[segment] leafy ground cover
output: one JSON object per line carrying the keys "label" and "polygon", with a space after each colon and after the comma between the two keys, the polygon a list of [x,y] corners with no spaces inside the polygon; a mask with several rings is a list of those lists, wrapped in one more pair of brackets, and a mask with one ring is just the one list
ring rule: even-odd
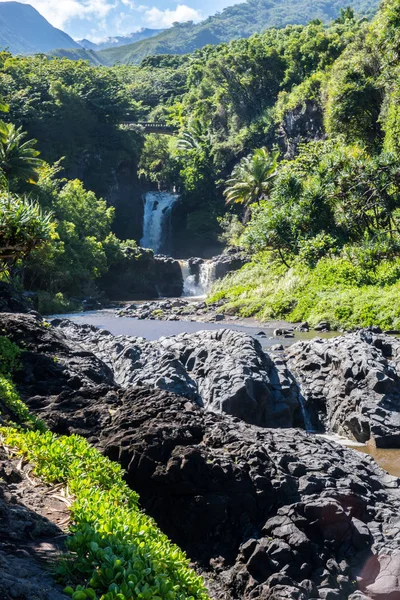
{"label": "leafy ground cover", "polygon": [[0,418],[12,424],[1,429],[1,442],[14,448],[34,466],[35,474],[47,482],[54,484],[64,484],[67,495],[73,500],[71,508],[72,525],[67,543],[69,554],[59,564],[57,574],[62,583],[67,586],[64,591],[76,600],[208,600],[208,595],[202,580],[190,567],[186,555],[160,531],[154,521],[140,510],[138,495],[124,483],[122,469],[91,446],[81,436],[59,437],[46,430],[45,425],[30,414],[7,373],[16,368],[20,350],[5,338],[0,338]]}

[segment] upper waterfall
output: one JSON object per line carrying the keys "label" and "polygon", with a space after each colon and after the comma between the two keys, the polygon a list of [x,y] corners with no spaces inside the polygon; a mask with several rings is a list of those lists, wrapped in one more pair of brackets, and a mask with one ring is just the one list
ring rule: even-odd
{"label": "upper waterfall", "polygon": [[179,195],[169,192],[147,192],[144,196],[143,236],[139,243],[143,247],[153,249],[155,253],[169,253],[169,249],[171,234],[171,225],[170,220],[172,207],[178,199]]}

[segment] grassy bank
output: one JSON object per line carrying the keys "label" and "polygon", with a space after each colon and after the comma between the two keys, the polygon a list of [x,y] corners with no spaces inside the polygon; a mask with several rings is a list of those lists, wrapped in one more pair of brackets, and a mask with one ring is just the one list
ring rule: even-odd
{"label": "grassy bank", "polygon": [[58,572],[66,587],[65,591],[75,600],[129,600],[133,599],[150,600],[207,600],[208,596],[201,579],[188,566],[188,560],[182,551],[171,543],[157,527],[154,521],[139,509],[137,494],[128,488],[123,479],[123,473],[120,467],[102,455],[79,436],[58,437],[48,432],[31,431],[21,432],[15,429],[6,428],[1,431],[5,444],[15,448],[35,467],[35,474],[49,483],[63,483],[73,501],[71,509],[72,524],[68,547],[72,555],[59,566]]}
{"label": "grassy bank", "polygon": [[252,262],[239,271],[229,275],[214,286],[211,301],[223,299],[228,303],[225,308],[244,317],[253,316],[262,320],[285,319],[293,322],[308,321],[312,326],[323,320],[328,320],[332,327],[348,329],[373,325],[377,325],[385,329],[400,329],[400,260],[382,261],[377,265],[360,265],[350,258],[337,257],[321,259],[314,268],[305,265],[298,262],[288,268],[272,260],[268,253],[255,256]]}
{"label": "grassy bank", "polygon": [[13,448],[33,465],[35,475],[52,484],[63,484],[67,496],[72,502],[70,535],[67,542],[69,552],[59,564],[58,577],[65,586],[65,593],[75,600],[208,600],[208,595],[203,582],[190,567],[186,555],[160,531],[154,521],[140,510],[138,495],[128,487],[124,481],[121,467],[104,456],[79,436],[59,437],[46,430],[45,424],[34,417],[20,398],[11,378],[11,373],[18,368],[20,350],[5,338],[0,336],[0,421],[9,425],[0,429],[0,441],[7,446]]}

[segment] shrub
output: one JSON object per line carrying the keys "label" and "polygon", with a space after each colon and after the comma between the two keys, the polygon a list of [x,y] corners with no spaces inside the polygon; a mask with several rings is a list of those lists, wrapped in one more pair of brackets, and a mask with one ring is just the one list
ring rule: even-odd
{"label": "shrub", "polygon": [[0,220],[1,224],[0,235],[0,270],[8,270],[19,260],[24,259],[37,247],[41,245],[51,237],[52,227],[51,218],[51,214],[43,212],[38,204],[26,198],[22,198],[8,193],[0,193]]}
{"label": "shrub", "polygon": [[0,375],[8,375],[15,371],[18,365],[18,359],[21,353],[21,349],[7,338],[3,336],[0,336]]}

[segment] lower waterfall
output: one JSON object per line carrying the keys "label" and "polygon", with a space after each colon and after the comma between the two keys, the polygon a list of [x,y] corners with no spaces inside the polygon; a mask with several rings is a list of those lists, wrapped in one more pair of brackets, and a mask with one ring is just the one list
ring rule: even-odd
{"label": "lower waterfall", "polygon": [[181,268],[183,283],[183,291],[182,296],[187,297],[198,297],[205,296],[209,291],[215,279],[215,264],[211,261],[205,261],[200,265],[198,277],[191,270],[190,263],[186,260],[180,260],[179,263]]}
{"label": "lower waterfall", "polygon": [[161,253],[170,254],[171,223],[170,223],[172,207],[178,199],[179,195],[168,192],[149,192],[144,195],[143,237],[140,241],[141,247],[150,248],[156,253]]}

